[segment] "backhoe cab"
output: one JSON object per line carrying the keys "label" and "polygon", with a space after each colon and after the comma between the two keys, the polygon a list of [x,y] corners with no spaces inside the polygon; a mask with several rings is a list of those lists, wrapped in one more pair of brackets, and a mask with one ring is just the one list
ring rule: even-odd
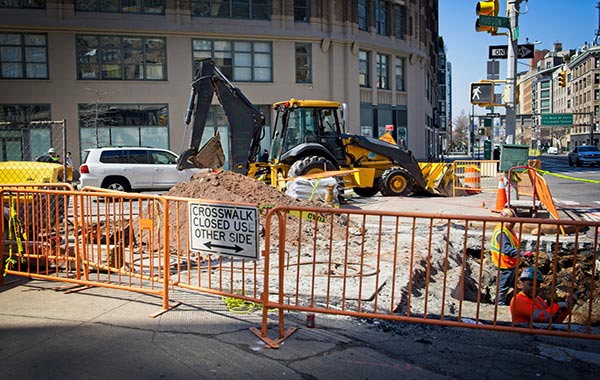
{"label": "backhoe cab", "polygon": [[210,105],[215,91],[229,121],[230,168],[234,171],[262,180],[279,189],[283,189],[290,178],[301,176],[337,176],[345,188],[351,188],[360,196],[370,197],[380,192],[384,195],[434,194],[449,195],[447,188],[437,187],[423,176],[421,169],[411,152],[391,143],[378,139],[346,134],[343,104],[334,101],[292,99],[274,103],[275,117],[268,162],[259,162],[260,141],[264,136],[264,117],[258,110],[214,65],[211,60],[201,62],[200,77],[193,83],[186,120],[186,131],[193,115],[191,146],[181,154],[177,166],[182,168],[190,162],[198,167],[221,167],[225,161],[218,134],[200,149],[202,139]]}

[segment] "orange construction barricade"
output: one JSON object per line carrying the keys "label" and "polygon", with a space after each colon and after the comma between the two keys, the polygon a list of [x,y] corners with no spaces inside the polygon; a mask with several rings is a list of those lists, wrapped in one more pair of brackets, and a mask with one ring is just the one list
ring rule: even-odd
{"label": "orange construction barricade", "polygon": [[478,167],[474,165],[467,165],[465,168],[464,181],[465,179],[465,186],[474,190],[467,190],[467,193],[471,194],[475,194],[480,192],[480,172]]}

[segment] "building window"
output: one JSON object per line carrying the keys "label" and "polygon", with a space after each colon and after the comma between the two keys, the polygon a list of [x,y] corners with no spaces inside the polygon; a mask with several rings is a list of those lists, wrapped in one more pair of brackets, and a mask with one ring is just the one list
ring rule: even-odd
{"label": "building window", "polygon": [[294,0],[294,20],[297,22],[309,22],[310,18],[310,0]]}
{"label": "building window", "polygon": [[376,30],[377,34],[384,35],[389,35],[389,15],[387,6],[387,2],[384,0],[375,0],[375,18]]}
{"label": "building window", "polygon": [[378,54],[376,56],[376,62],[377,84],[377,89],[389,89],[389,85],[388,62],[388,55]]}
{"label": "building window", "polygon": [[2,0],[0,3],[0,8],[17,8],[38,9],[46,9],[46,0]]}
{"label": "building window", "polygon": [[394,7],[394,34],[395,38],[400,39],[404,39],[404,35],[405,13],[405,7],[401,5],[395,4]]}
{"label": "building window", "polygon": [[369,11],[370,1],[368,0],[358,0],[358,19],[357,21],[359,30],[361,30],[368,31],[369,23]]}
{"label": "building window", "polygon": [[152,14],[165,14],[165,0],[95,0],[75,0],[75,10],[82,12],[96,12],[119,13]]}
{"label": "building window", "polygon": [[216,40],[192,40],[193,58],[194,77],[198,71],[200,61],[207,58],[214,60],[215,64],[223,73],[228,78],[234,81],[257,82],[272,82],[272,46],[270,42],[233,41]]}
{"label": "building window", "polygon": [[271,9],[271,0],[266,0],[191,0],[191,15],[198,17],[232,18],[241,19],[261,19],[266,20],[270,19]]}
{"label": "building window", "polygon": [[296,43],[295,46],[296,77],[296,83],[312,83],[312,45],[308,43]]}
{"label": "building window", "polygon": [[48,79],[47,37],[45,34],[0,33],[0,64],[1,70],[0,79]]}
{"label": "building window", "polygon": [[369,59],[369,52],[364,51],[360,50],[358,55],[359,59],[359,85],[362,87],[370,87],[370,83],[369,78],[370,74]]}
{"label": "building window", "polygon": [[48,148],[52,146],[52,129],[50,124],[31,125],[30,122],[35,121],[51,121],[50,104],[0,104],[0,121],[11,123],[0,128],[0,161],[33,161],[36,157],[46,153]]}
{"label": "building window", "polygon": [[157,37],[134,37],[82,35],[76,37],[77,41],[77,78],[83,80],[166,80],[166,39]]}
{"label": "building window", "polygon": [[93,103],[92,104],[78,104],[78,115],[80,131],[80,140],[81,149],[93,148],[105,146],[144,146],[169,149],[168,132],[169,121],[167,104],[115,104]]}
{"label": "building window", "polygon": [[600,90],[596,89],[595,91],[594,89],[594,100],[600,100]]}
{"label": "building window", "polygon": [[404,58],[396,57],[395,64],[395,70],[396,90],[399,91],[405,91],[404,69],[405,65],[405,60]]}

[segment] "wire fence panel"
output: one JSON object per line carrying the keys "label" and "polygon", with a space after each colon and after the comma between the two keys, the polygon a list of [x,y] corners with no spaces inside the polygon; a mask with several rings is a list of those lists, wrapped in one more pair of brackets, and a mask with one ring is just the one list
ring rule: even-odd
{"label": "wire fence panel", "polygon": [[[72,179],[72,169],[64,159],[67,155],[66,146],[66,129],[65,120],[59,121],[34,121],[26,123],[8,122],[0,122],[0,183],[58,182]],[[54,148],[57,156],[53,159],[48,153],[50,148]],[[67,176],[63,175],[66,171]]]}

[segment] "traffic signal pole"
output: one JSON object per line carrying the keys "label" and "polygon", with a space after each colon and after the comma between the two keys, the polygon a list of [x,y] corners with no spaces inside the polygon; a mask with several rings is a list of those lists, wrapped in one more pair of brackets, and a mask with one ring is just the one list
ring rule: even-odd
{"label": "traffic signal pole", "polygon": [[506,111],[506,138],[505,142],[508,144],[515,144],[516,122],[516,92],[517,90],[516,79],[518,39],[518,16],[520,8],[520,2],[523,0],[508,0],[508,10],[510,21],[510,27],[507,34],[508,38],[507,61],[507,73],[506,84],[507,88]]}

